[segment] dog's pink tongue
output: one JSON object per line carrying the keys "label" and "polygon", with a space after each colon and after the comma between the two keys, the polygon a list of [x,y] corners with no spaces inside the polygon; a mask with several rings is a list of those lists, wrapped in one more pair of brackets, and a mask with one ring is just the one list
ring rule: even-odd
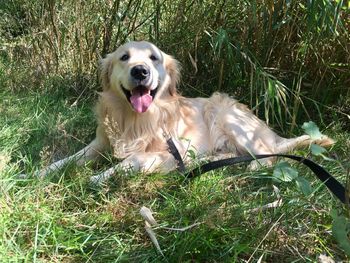
{"label": "dog's pink tongue", "polygon": [[152,102],[152,97],[149,93],[149,91],[141,90],[140,90],[136,88],[136,89],[132,91],[132,96],[130,97],[130,101],[133,107],[136,112],[141,113],[146,112]]}

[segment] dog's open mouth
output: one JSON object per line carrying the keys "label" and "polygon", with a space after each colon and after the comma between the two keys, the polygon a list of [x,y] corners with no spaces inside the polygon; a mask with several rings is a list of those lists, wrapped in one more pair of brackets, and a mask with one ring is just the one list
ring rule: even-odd
{"label": "dog's open mouth", "polygon": [[141,113],[146,112],[149,107],[154,99],[155,96],[158,89],[158,86],[155,90],[151,90],[147,87],[142,85],[140,85],[136,87],[131,91],[130,91],[126,89],[121,85],[123,91],[133,108],[136,112]]}

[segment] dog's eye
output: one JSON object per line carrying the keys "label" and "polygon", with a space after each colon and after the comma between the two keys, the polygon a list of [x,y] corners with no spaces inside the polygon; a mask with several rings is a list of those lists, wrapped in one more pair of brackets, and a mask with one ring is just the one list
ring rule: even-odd
{"label": "dog's eye", "polygon": [[155,55],[151,55],[150,58],[152,61],[157,61],[158,59]]}
{"label": "dog's eye", "polygon": [[131,57],[127,54],[124,54],[120,59],[122,61],[126,61]]}

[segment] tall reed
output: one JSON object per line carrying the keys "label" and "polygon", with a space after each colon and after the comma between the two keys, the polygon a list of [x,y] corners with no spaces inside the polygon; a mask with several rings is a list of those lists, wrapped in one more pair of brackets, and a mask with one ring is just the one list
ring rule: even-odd
{"label": "tall reed", "polygon": [[[345,1],[318,0],[298,1],[276,0],[199,1],[193,0],[108,0],[77,1],[69,0],[29,0],[24,2],[19,0],[10,0],[0,3],[1,58],[13,67],[8,73],[15,79],[26,68],[23,80],[34,79],[33,86],[37,85],[39,79],[54,75],[72,78],[81,84],[73,88],[76,90],[97,88],[98,60],[126,41],[143,39],[150,40],[181,61],[183,70],[182,92],[187,95],[207,95],[218,90],[231,94],[250,104],[258,114],[264,114],[266,120],[283,128],[293,128],[300,113],[316,114],[304,107],[303,97],[311,98],[319,104],[331,105],[338,103],[341,97],[349,97],[350,71],[349,31],[350,23],[350,5]],[[16,81],[6,87],[10,89],[21,87]]]}

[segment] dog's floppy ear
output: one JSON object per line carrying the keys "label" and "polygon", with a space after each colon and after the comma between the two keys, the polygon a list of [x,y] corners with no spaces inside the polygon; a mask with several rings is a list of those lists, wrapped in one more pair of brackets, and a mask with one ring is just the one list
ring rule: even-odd
{"label": "dog's floppy ear", "polygon": [[112,55],[110,54],[108,54],[106,58],[100,60],[100,65],[101,69],[100,78],[102,86],[104,91],[109,89],[110,87],[110,79],[112,72],[113,66],[112,59]]}
{"label": "dog's floppy ear", "polygon": [[169,87],[169,92],[171,96],[175,96],[178,94],[177,91],[177,86],[180,80],[180,66],[178,61],[171,56],[166,54],[164,54],[165,58],[165,64],[167,72],[169,75],[171,79],[171,81]]}

